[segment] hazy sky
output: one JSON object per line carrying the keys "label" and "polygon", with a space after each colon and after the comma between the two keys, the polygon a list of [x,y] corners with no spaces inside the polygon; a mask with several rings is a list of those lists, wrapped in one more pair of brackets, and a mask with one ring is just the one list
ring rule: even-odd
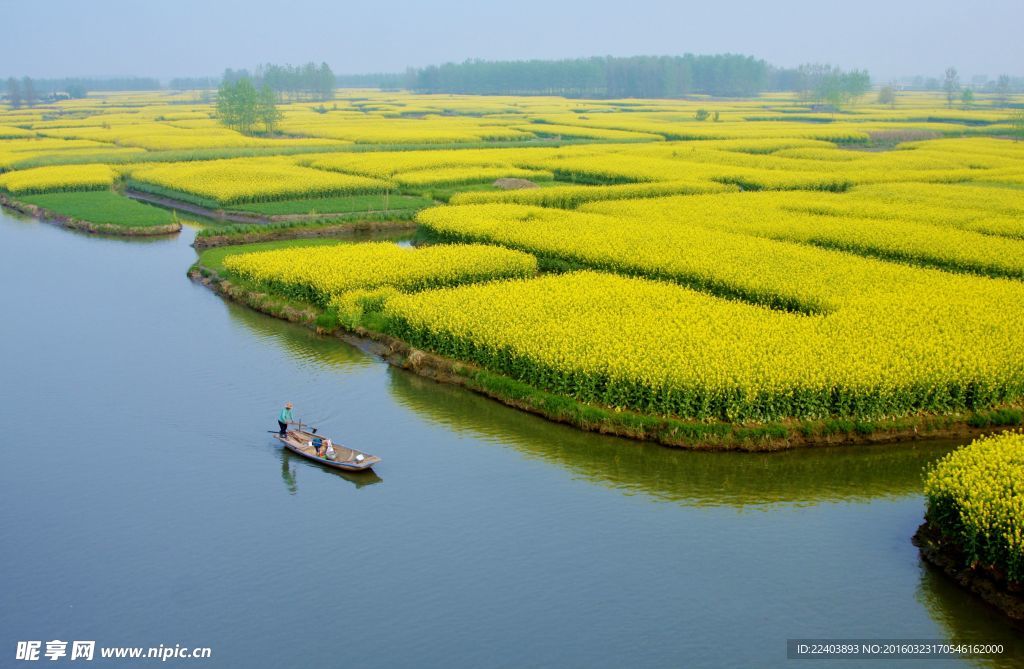
{"label": "hazy sky", "polygon": [[975,1],[971,0],[702,0],[698,2],[657,0],[506,0],[494,2],[380,0],[323,2],[308,0],[0,0],[0,74],[40,77],[95,75],[145,75],[161,77],[218,74],[226,67],[251,67],[261,62],[292,63],[327,61],[337,73],[396,71],[415,66],[474,58],[493,59],[559,58],[580,56],[735,52],[754,55],[778,65],[791,67],[810,60],[869,69],[877,80],[905,74],[940,75],[945,66],[956,65],[965,81],[975,74],[1024,74],[1024,0]]}

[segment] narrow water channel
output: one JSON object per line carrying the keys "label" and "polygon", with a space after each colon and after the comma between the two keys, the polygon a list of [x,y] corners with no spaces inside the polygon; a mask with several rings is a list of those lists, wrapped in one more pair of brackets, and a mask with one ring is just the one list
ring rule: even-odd
{"label": "narrow water channel", "polygon": [[[572,667],[784,666],[787,637],[947,639],[1013,643],[1021,632],[922,563],[909,539],[922,519],[921,469],[957,444],[937,442],[773,454],[691,453],[581,433],[392,368],[355,348],[228,303],[185,278],[194,256],[188,229],[180,238],[146,242],[96,238],[0,214],[0,308],[0,403],[3,421],[0,575],[2,654],[10,659],[17,640],[95,640],[98,646],[210,646],[215,661],[180,664],[260,668],[333,666]],[[268,435],[283,401],[295,402],[297,416],[338,440],[383,458],[375,476],[340,475],[289,455]]]}

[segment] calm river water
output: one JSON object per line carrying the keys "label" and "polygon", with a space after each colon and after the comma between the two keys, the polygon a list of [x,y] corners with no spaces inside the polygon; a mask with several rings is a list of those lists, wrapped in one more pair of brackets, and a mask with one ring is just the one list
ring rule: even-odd
{"label": "calm river water", "polygon": [[[811,637],[944,639],[1012,642],[1021,632],[924,565],[909,540],[922,518],[921,469],[957,444],[931,443],[776,454],[688,453],[577,432],[392,368],[355,348],[225,302],[184,276],[194,257],[189,229],[178,239],[142,242],[89,237],[4,213],[0,218],[1,396],[4,423],[0,555],[0,666],[13,666],[17,640],[95,640],[98,646],[209,646],[213,659],[168,662],[173,665],[232,667],[421,666],[472,667],[743,667],[787,665],[786,639]],[[346,443],[384,458],[374,477],[343,476],[286,454],[268,434],[285,399],[295,402],[297,416]]]}

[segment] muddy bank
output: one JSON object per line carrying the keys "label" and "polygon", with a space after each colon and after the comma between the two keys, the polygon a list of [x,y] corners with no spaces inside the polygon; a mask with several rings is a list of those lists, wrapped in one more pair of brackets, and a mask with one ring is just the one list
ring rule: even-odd
{"label": "muddy bank", "polygon": [[920,415],[885,421],[789,421],[767,424],[706,423],[611,409],[578,402],[568,397],[547,392],[472,364],[427,352],[389,335],[360,328],[354,331],[325,330],[316,324],[323,311],[311,305],[298,304],[268,293],[240,286],[197,264],[190,269],[189,277],[227,298],[272,316],[305,325],[321,334],[335,336],[398,367],[439,382],[461,386],[515,408],[588,431],[658,443],[667,446],[705,450],[776,451],[803,447],[887,443],[925,439],[967,439],[993,430],[993,424],[977,420],[982,414],[970,413],[946,416]]}
{"label": "muddy bank", "polygon": [[269,227],[265,230],[256,230],[248,232],[197,236],[192,246],[198,250],[222,246],[295,239],[353,236],[358,233],[385,231],[411,231],[416,229],[417,225],[414,221],[352,221],[343,223],[305,227],[301,226],[287,227]]}
{"label": "muddy bank", "polygon": [[125,226],[109,224],[100,224],[74,218],[31,204],[19,201],[0,194],[0,204],[27,215],[33,216],[44,222],[52,223],[67,228],[94,234],[125,236],[158,236],[178,233],[182,228],[182,224],[178,222],[159,226]]}
{"label": "muddy bank", "polygon": [[1012,583],[1007,581],[1004,575],[978,566],[973,567],[968,565],[963,552],[955,542],[943,536],[939,530],[926,522],[919,527],[912,540],[925,560],[942,570],[959,584],[977,595],[1012,619],[1024,622],[1024,583]]}
{"label": "muddy bank", "polygon": [[137,200],[211,219],[254,224],[269,222],[269,218],[258,214],[249,214],[237,212],[228,212],[221,210],[215,210],[185,202],[130,189],[125,189],[124,194],[128,197]]}

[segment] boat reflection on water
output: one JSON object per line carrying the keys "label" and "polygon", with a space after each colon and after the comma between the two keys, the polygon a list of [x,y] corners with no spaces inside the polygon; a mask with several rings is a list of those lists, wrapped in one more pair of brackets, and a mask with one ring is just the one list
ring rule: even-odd
{"label": "boat reflection on water", "polygon": [[358,472],[347,472],[322,465],[294,455],[284,448],[277,447],[281,463],[281,476],[289,493],[294,495],[298,492],[297,467],[317,469],[323,472],[343,479],[355,485],[356,489],[382,482],[382,478],[371,469]]}
{"label": "boat reflection on water", "polygon": [[[377,402],[380,412],[362,417],[366,420],[387,420],[392,402],[410,410],[426,422],[443,426],[458,434],[469,434],[482,443],[515,449],[530,459],[543,460],[595,484],[689,506],[766,507],[779,504],[805,506],[826,502],[862,502],[920,496],[923,468],[962,444],[960,440],[922,441],[888,445],[822,447],[774,453],[736,453],[688,451],[585,432],[510,408],[493,400],[452,385],[441,384],[400,369],[386,368],[384,390],[390,396]],[[331,390],[331,404],[308,408],[324,420],[337,420],[336,407],[346,407],[346,400],[353,400],[366,411],[366,392],[377,392],[381,362],[371,355],[331,337],[320,336],[305,327],[278,320],[227,302],[233,321],[282,348],[302,366],[303,374],[312,384],[323,378]],[[378,480],[369,474],[351,481],[358,486]]]}
{"label": "boat reflection on water", "polygon": [[[548,462],[594,484],[689,506],[769,507],[776,504],[806,506],[827,502],[863,502],[921,496],[923,468],[962,444],[962,440],[921,441],[887,445],[821,447],[774,453],[730,453],[681,450],[586,432],[513,409],[462,388],[425,379],[404,370],[387,367],[384,390],[390,397],[380,398],[374,414],[361,417],[365,420],[388,420],[391,402],[409,409],[426,422],[446,427],[456,434],[467,434],[483,443],[516,450],[528,458]],[[275,319],[227,302],[233,321],[282,348],[302,365],[302,372],[312,385],[322,378],[331,390],[330,405],[308,406],[324,420],[336,420],[335,410],[352,400],[367,411],[366,393],[378,392],[380,360],[331,337],[319,336],[304,327]],[[323,400],[312,396],[306,404]]]}

